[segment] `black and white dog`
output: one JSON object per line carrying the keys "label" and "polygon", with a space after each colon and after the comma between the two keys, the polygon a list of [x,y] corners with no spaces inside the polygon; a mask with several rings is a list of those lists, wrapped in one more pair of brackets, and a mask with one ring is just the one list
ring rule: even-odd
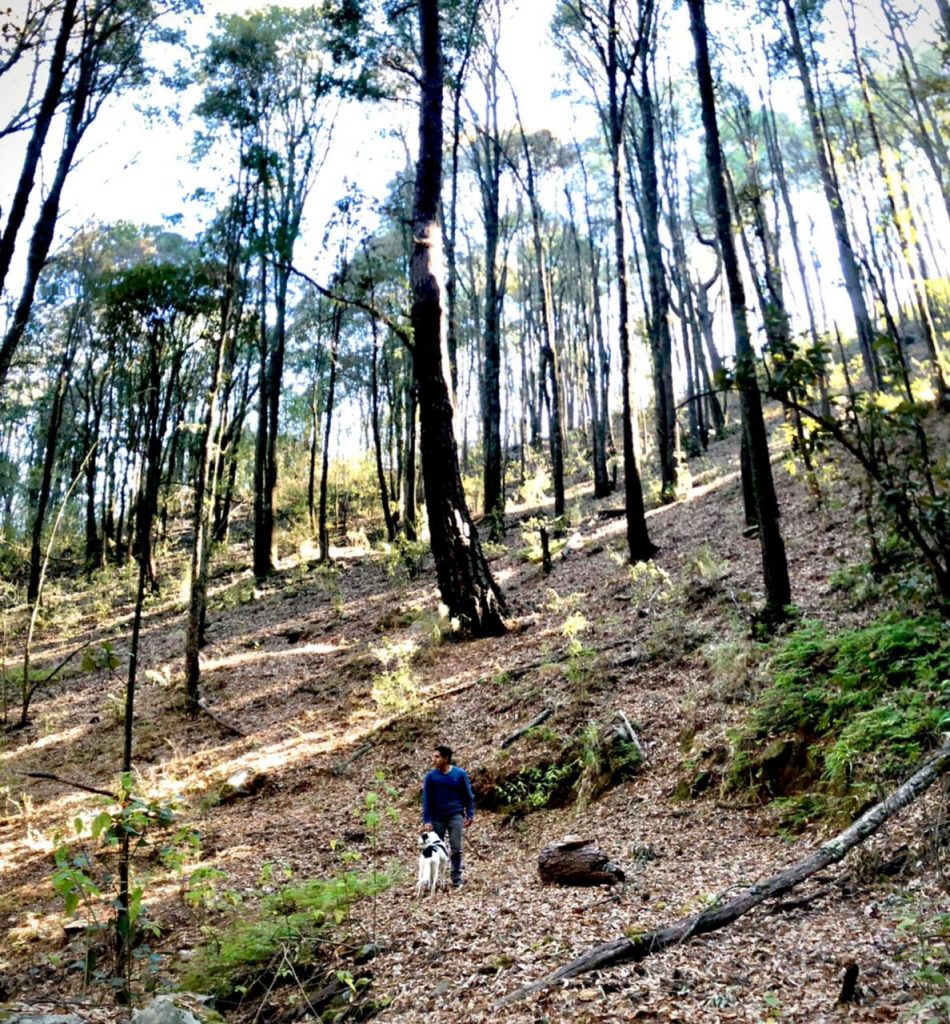
{"label": "black and white dog", "polygon": [[445,842],[433,831],[420,833],[420,852],[418,862],[417,896],[426,891],[430,893],[435,892],[439,882],[441,870],[449,861],[448,851]]}

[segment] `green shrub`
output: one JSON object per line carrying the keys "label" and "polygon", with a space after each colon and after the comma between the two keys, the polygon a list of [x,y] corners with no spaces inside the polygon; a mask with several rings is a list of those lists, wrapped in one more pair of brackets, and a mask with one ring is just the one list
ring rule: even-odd
{"label": "green shrub", "polygon": [[950,1019],[950,914],[932,905],[923,909],[912,909],[897,923],[896,931],[906,943],[901,956],[911,968],[909,979],[914,1002],[902,1011],[899,1019],[903,1021],[918,1020],[936,1023]]}
{"label": "green shrub", "polygon": [[823,624],[809,621],[787,638],[771,661],[772,685],[759,696],[747,724],[740,732],[729,775],[734,786],[750,785],[773,795],[788,794],[817,783],[826,793],[845,798],[852,808],[883,783],[907,772],[936,741],[950,721],[950,626],[936,615],[913,620],[893,613],[863,628],[831,634]]}
{"label": "green shrub", "polygon": [[497,798],[499,806],[508,810],[523,813],[557,805],[563,801],[582,768],[579,758],[562,763],[550,763],[524,769],[497,788]]}
{"label": "green shrub", "polygon": [[249,914],[245,906],[226,923],[215,929],[213,938],[197,950],[183,980],[185,990],[210,994],[225,998],[250,994],[262,984],[269,985],[281,979],[283,971],[291,981],[293,971],[318,960],[320,946],[332,940],[333,932],[347,917],[353,903],[387,888],[391,883],[389,875],[376,873],[371,877],[363,877],[350,871],[327,879],[312,879],[284,886],[262,899],[259,911]]}

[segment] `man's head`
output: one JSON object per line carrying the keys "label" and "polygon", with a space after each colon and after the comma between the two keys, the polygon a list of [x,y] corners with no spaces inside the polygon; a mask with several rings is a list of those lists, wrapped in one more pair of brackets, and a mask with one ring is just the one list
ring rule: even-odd
{"label": "man's head", "polygon": [[448,771],[451,765],[452,759],[452,751],[450,747],[443,745],[437,745],[433,750],[432,761],[433,767],[443,772]]}

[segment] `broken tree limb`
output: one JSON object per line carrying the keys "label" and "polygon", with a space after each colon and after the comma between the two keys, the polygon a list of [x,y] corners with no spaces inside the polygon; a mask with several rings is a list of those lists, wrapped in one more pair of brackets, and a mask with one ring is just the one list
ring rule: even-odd
{"label": "broken tree limb", "polygon": [[547,707],[536,716],[526,725],[518,729],[503,739],[500,744],[500,748],[506,748],[515,742],[529,731],[546,721],[553,713],[554,709],[551,707]]}
{"label": "broken tree limb", "polygon": [[202,699],[197,702],[197,708],[209,717],[224,730],[228,734],[242,738],[246,738],[247,734],[229,722],[225,720],[210,708]]}
{"label": "broken tree limb", "polygon": [[76,781],[63,778],[53,773],[41,772],[23,772],[26,777],[49,780],[83,791],[110,798],[111,799],[116,799],[116,793],[90,786]]}
{"label": "broken tree limb", "polygon": [[950,768],[950,743],[940,749],[912,776],[888,797],[869,810],[850,826],[802,860],[776,875],[754,885],[726,904],[680,920],[662,928],[630,938],[618,938],[594,947],[539,981],[520,987],[498,1002],[497,1006],[507,1005],[524,998],[559,981],[621,963],[641,960],[654,953],[695,936],[723,928],[766,900],[782,895],[819,871],[842,860],[846,854],[873,834],[893,815],[913,802]]}
{"label": "broken tree limb", "polygon": [[332,774],[338,776],[344,774],[352,764],[373,749],[373,743],[365,743],[359,747],[347,758],[332,768]]}
{"label": "broken tree limb", "polygon": [[625,872],[610,860],[597,846],[595,840],[576,837],[567,837],[561,841],[544,847],[538,854],[538,871],[543,883],[572,886],[614,885],[625,880]]}

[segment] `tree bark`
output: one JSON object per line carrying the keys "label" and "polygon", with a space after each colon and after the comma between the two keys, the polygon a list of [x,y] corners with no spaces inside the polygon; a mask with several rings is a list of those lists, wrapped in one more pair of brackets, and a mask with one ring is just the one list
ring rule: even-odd
{"label": "tree bark", "polygon": [[421,454],[430,536],[441,598],[452,617],[457,617],[464,627],[479,635],[504,633],[505,600],[492,578],[464,499],[453,425],[453,411],[444,369],[448,357],[443,353],[441,257],[442,243],[438,214],[442,175],[442,99],[443,79],[438,0],[419,0],[421,71],[421,94],[419,118],[419,151],[414,195],[412,256],[410,270],[412,290],[413,364],[418,393],[421,425]]}
{"label": "tree bark", "polygon": [[[665,502],[675,501],[677,484],[676,451],[677,422],[672,379],[672,341],[669,324],[670,297],[660,238],[660,202],[656,160],[655,107],[650,84],[649,68],[646,60],[641,60],[640,91],[636,96],[640,113],[640,138],[634,142],[641,180],[642,198],[639,211],[647,267],[651,314],[649,332],[654,371],[653,375],[657,448],[661,474],[661,499]],[[650,30],[648,25],[641,30],[647,34]]]}
{"label": "tree bark", "polygon": [[575,886],[613,885],[625,881],[625,873],[600,850],[593,839],[563,840],[545,847],[538,853],[538,870],[542,883]]}
{"label": "tree bark", "polygon": [[335,397],[338,352],[342,322],[343,307],[338,305],[333,313],[330,342],[329,359],[329,376],[324,414],[324,430],[318,513],[318,529],[319,557],[320,563],[328,563],[330,559],[330,546],[327,513],[329,467],[329,455]]}
{"label": "tree bark", "polygon": [[379,408],[378,353],[379,345],[377,321],[372,317],[371,326],[373,344],[371,358],[371,424],[377,477],[387,537],[391,544],[396,538],[396,525],[391,513],[388,490],[383,460],[382,441],[379,417],[380,413]]}
{"label": "tree bark", "polygon": [[608,80],[609,102],[607,131],[611,165],[614,241],[619,309],[619,340],[621,355],[621,386],[623,406],[622,422],[625,486],[626,530],[629,558],[632,563],[650,560],[657,550],[648,535],[642,489],[634,446],[631,388],[629,303],[621,165],[623,120],[618,84],[618,76],[616,0],[608,0],[608,32],[606,69]]}
{"label": "tree bark", "polygon": [[50,409],[45,442],[45,451],[39,492],[37,498],[31,537],[30,567],[26,601],[33,604],[38,598],[42,558],[42,534],[51,493],[57,447],[74,352],[72,335],[75,329],[75,319],[79,311],[74,309],[73,322],[69,327],[66,346],[59,368]]}
{"label": "tree bark", "polygon": [[748,443],[750,466],[759,532],[766,597],[764,616],[771,621],[779,621],[785,617],[785,608],[792,601],[785,548],[778,522],[779,512],[772,475],[767,436],[756,376],[756,367],[746,313],[744,288],[739,269],[726,190],[711,68],[709,58],[703,0],[688,0],[692,33],[696,52],[696,67],[705,137],[705,154],[718,238],[728,285],[736,343],[736,378],[739,391],[744,434]]}

